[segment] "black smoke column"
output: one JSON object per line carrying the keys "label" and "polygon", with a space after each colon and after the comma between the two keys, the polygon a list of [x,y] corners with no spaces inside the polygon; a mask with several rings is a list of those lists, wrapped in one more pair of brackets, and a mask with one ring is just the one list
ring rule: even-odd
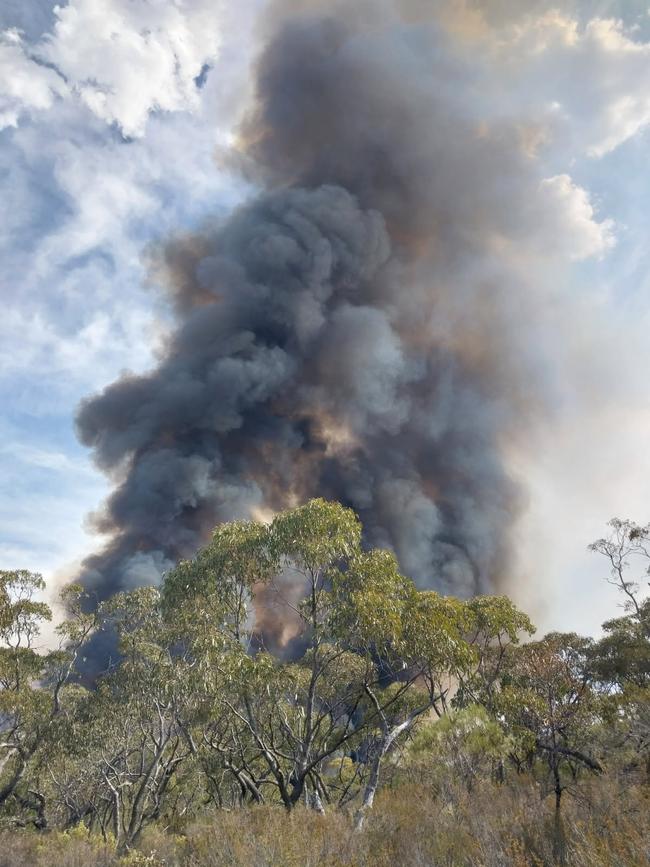
{"label": "black smoke column", "polygon": [[359,511],[370,543],[394,548],[404,569],[419,585],[465,596],[494,589],[509,573],[509,532],[519,506],[519,496],[504,464],[504,444],[536,407],[529,385],[535,371],[534,295],[496,241],[524,242],[535,221],[539,179],[513,131],[480,129],[471,111],[477,69],[462,56],[434,18],[412,24],[388,4],[354,4],[354,14],[330,2],[327,13],[278,14],[256,70],[256,97],[241,126],[243,161],[263,191],[218,227],[168,241],[161,255],[178,323],[158,367],[145,376],[122,378],[80,407],[77,430],[99,466],[117,480],[98,525],[110,535],[107,547],[84,563],[81,581],[102,595],[155,580],[179,557],[191,555],[217,522],[282,509],[316,495],[339,500]]}

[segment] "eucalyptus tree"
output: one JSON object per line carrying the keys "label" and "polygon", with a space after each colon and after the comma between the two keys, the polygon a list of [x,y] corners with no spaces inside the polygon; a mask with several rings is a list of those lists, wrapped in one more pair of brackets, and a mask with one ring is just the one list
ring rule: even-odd
{"label": "eucalyptus tree", "polygon": [[624,607],[629,615],[644,625],[646,637],[650,639],[650,619],[644,614],[642,601],[644,597],[641,586],[650,587],[650,524],[641,525],[631,521],[614,518],[609,522],[610,534],[597,540],[589,546],[591,551],[601,554],[608,561],[609,573],[606,580],[620,591],[624,599]]}
{"label": "eucalyptus tree", "polygon": [[195,662],[180,645],[177,623],[168,623],[162,618],[159,594],[156,588],[147,587],[116,595],[102,606],[102,615],[119,637],[120,662],[99,680],[91,697],[88,712],[95,727],[95,749],[88,759],[95,763],[101,803],[99,811],[101,829],[112,832],[118,851],[125,851],[133,847],[145,827],[164,814],[181,767],[191,754],[183,734],[183,719],[192,700],[192,670]]}
{"label": "eucalyptus tree", "polygon": [[162,595],[169,617],[182,606],[191,607],[206,627],[200,657],[214,697],[200,727],[188,725],[196,754],[211,757],[203,763],[232,773],[244,797],[255,801],[278,799],[289,811],[304,798],[321,810],[325,802],[343,803],[360,794],[359,826],[373,803],[382,762],[399,740],[428,712],[445,713],[450,694],[461,679],[468,680],[484,655],[477,644],[486,637],[512,636],[529,622],[500,600],[479,607],[419,590],[400,571],[392,553],[361,548],[361,525],[354,513],[338,504],[317,500],[277,515],[269,526],[248,521],[218,527],[210,544],[193,559],[182,563],[166,577]]}
{"label": "eucalyptus tree", "polygon": [[[255,622],[254,603],[256,592],[268,584],[277,570],[277,560],[270,544],[268,527],[261,523],[241,521],[222,524],[214,530],[211,541],[191,560],[181,561],[166,577],[162,590],[162,603],[166,624],[175,623],[178,645],[192,663],[186,674],[191,681],[192,702],[186,705],[180,723],[185,740],[204,777],[207,797],[222,807],[228,802],[263,802],[270,783],[268,765],[260,756],[259,748],[230,709],[242,696],[241,683],[249,706],[258,698],[258,690],[270,695],[271,679],[256,680],[251,653],[256,636],[253,627]],[[257,660],[257,669],[263,668],[260,656]]]}
{"label": "eucalyptus tree", "polygon": [[41,575],[24,570],[0,571],[0,807],[11,798],[19,802],[20,806],[36,813],[36,824],[41,828],[45,823],[45,807],[42,792],[24,786],[28,773],[57,730],[56,725],[69,711],[69,693],[76,692],[71,683],[74,677],[76,661],[86,642],[96,627],[97,615],[84,613],[81,603],[82,591],[76,586],[68,587],[61,596],[69,617],[56,628],[60,645],[54,650],[43,650],[39,645],[39,634],[43,623],[51,620],[52,613],[48,605],[38,598],[46,588]]}
{"label": "eucalyptus tree", "polygon": [[421,717],[431,711],[440,716],[446,711],[447,698],[455,679],[472,664],[473,652],[465,639],[466,613],[464,604],[454,598],[444,598],[433,592],[419,592],[410,580],[401,575],[394,556],[386,551],[376,550],[354,556],[345,571],[338,570],[332,580],[332,619],[339,642],[370,663],[362,686],[364,695],[360,728],[363,733],[365,757],[361,803],[356,815],[356,825],[359,829],[373,804],[379,781],[382,762],[399,740],[407,734]]}
{"label": "eucalyptus tree", "polygon": [[564,836],[561,819],[562,793],[576,786],[583,772],[600,775],[604,769],[595,748],[598,742],[596,734],[603,720],[603,701],[592,676],[590,661],[592,641],[573,634],[551,633],[541,640],[518,647],[510,653],[501,675],[501,688],[495,699],[496,710],[521,751],[537,759],[548,775],[555,800],[555,828],[554,845],[556,860],[562,862],[564,857]]}
{"label": "eucalyptus tree", "polygon": [[[196,607],[221,613],[222,624],[214,623],[215,640],[230,639],[230,653],[224,663],[213,668],[227,688],[217,702],[216,723],[209,724],[202,734],[203,745],[214,750],[255,800],[263,799],[263,789],[270,787],[288,810],[300,801],[308,786],[318,799],[325,791],[319,772],[321,763],[355,735],[353,715],[363,693],[361,680],[350,664],[340,693],[334,696],[332,679],[345,648],[331,641],[329,579],[331,570],[360,550],[361,528],[355,514],[335,504],[316,501],[278,516],[270,527],[250,522],[227,525],[216,530],[211,544],[192,561],[183,563],[167,577],[163,592],[168,607],[190,598]],[[288,624],[299,632],[302,645],[299,657],[285,662],[265,652],[264,623],[270,619]],[[299,596],[290,596],[294,584],[300,584]]]}
{"label": "eucalyptus tree", "polygon": [[453,700],[455,707],[465,707],[475,704],[483,705],[490,713],[495,713],[495,706],[501,686],[501,676],[509,660],[509,656],[517,647],[523,638],[532,636],[536,630],[528,616],[519,610],[507,596],[478,596],[466,601],[464,605],[464,631],[465,639],[472,649],[472,660],[470,665],[459,671],[457,687]]}
{"label": "eucalyptus tree", "polygon": [[620,757],[626,756],[626,766],[642,766],[646,781],[650,784],[650,598],[646,590],[650,583],[650,524],[643,525],[627,520],[614,519],[609,523],[610,535],[597,541],[589,548],[605,557],[609,567],[606,580],[618,589],[623,600],[624,615],[603,623],[604,636],[593,646],[592,665],[594,674],[609,691],[608,733],[610,746],[618,751]]}

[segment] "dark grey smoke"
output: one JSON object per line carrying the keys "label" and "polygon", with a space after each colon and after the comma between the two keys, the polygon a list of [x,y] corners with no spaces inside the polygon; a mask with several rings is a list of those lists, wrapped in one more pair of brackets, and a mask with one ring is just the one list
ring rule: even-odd
{"label": "dark grey smoke", "polygon": [[103,596],[124,587],[156,581],[175,559],[192,553],[217,522],[286,507],[316,495],[339,500],[359,511],[370,543],[394,548],[404,569],[421,586],[464,595],[493,590],[509,575],[510,533],[522,499],[507,470],[503,450],[539,404],[535,336],[535,293],[510,263],[510,250],[526,246],[534,227],[544,223],[538,178],[514,128],[504,124],[487,131],[478,125],[480,70],[433,20],[412,22],[385,3],[354,4],[354,15],[329,3],[329,11],[276,16],[256,72],[256,99],[242,123],[242,164],[263,191],[219,227],[168,242],[162,254],[178,323],[158,367],[146,376],[122,378],[82,405],[78,418],[79,438],[92,449],[98,465],[117,480],[99,526],[111,536],[107,547],[84,563],[82,580]]}

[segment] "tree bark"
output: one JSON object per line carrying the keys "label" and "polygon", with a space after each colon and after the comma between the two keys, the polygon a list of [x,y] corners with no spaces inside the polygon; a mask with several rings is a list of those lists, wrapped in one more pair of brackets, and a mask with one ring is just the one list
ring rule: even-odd
{"label": "tree bark", "polygon": [[566,844],[563,824],[561,810],[562,786],[558,766],[554,764],[553,768],[555,800],[554,820],[553,829],[553,859],[556,864],[564,865],[566,856]]}
{"label": "tree bark", "polygon": [[0,806],[12,796],[18,784],[24,775],[27,765],[27,760],[23,755],[19,754],[17,765],[12,775],[7,783],[0,791]]}

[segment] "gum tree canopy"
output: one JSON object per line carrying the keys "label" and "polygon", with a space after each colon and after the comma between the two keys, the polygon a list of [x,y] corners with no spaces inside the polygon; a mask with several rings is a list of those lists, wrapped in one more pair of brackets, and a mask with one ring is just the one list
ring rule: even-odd
{"label": "gum tree canopy", "polygon": [[[278,515],[271,523],[237,522],[217,526],[208,545],[168,573],[161,588],[145,587],[114,595],[89,613],[77,587],[65,591],[70,619],[60,626],[61,648],[47,653],[35,645],[39,622],[50,617],[49,608],[37,599],[43,585],[39,576],[24,572],[0,572],[0,749],[0,806],[18,822],[69,828],[81,824],[113,840],[120,853],[133,848],[148,825],[215,806],[271,802],[291,811],[301,801],[322,812],[327,806],[355,805],[358,828],[373,805],[383,763],[423,718],[444,716],[451,701],[490,704],[507,649],[533,626],[505,597],[479,597],[465,602],[419,589],[400,572],[394,555],[386,550],[363,550],[358,516],[337,503],[314,500]],[[90,689],[80,685],[76,665],[90,636],[105,628],[118,637],[119,653]]]}
{"label": "gum tree canopy", "polygon": [[[192,641],[213,681],[213,711],[204,718],[200,743],[213,757],[225,756],[244,791],[256,801],[263,800],[268,789],[274,789],[288,810],[304,797],[320,810],[324,801],[344,803],[362,790],[359,824],[374,800],[382,760],[422,715],[432,711],[443,714],[452,684],[470,681],[483,660],[483,650],[497,634],[533,631],[529,621],[506,599],[486,597],[480,605],[417,590],[413,582],[401,574],[394,556],[386,550],[361,550],[361,525],[353,512],[336,503],[316,500],[278,515],[270,525],[248,522],[227,524],[216,529],[211,543],[192,560],[180,563],[167,577],[161,594],[167,617],[183,617],[188,608],[192,611]],[[271,633],[275,654],[267,651],[267,632]]]}

